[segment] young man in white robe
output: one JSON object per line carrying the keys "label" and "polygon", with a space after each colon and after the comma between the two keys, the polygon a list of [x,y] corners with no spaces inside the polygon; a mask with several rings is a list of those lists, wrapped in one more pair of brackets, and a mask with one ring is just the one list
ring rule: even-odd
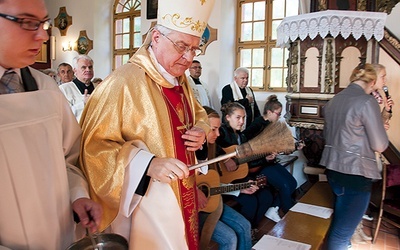
{"label": "young man in white robe", "polygon": [[[81,171],[76,166],[79,150],[81,131],[63,95],[50,77],[27,66],[34,63],[43,43],[48,39],[47,30],[50,26],[48,14],[43,0],[0,0],[0,28],[3,32],[0,38],[0,141],[0,249],[39,249],[43,250],[66,249],[75,239],[75,224],[73,218],[73,210],[77,213],[82,224],[95,232],[99,224],[102,212],[100,205],[89,199],[87,183]],[[6,79],[11,74],[14,80]]]}

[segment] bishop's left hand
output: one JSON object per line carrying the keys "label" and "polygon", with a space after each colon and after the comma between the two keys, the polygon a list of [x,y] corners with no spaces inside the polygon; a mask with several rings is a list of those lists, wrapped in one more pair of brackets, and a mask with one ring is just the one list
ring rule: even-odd
{"label": "bishop's left hand", "polygon": [[191,129],[186,131],[185,134],[182,135],[182,139],[186,140],[185,141],[185,147],[186,145],[188,151],[195,151],[201,148],[203,144],[205,141],[206,135],[204,130],[198,127],[192,127]]}

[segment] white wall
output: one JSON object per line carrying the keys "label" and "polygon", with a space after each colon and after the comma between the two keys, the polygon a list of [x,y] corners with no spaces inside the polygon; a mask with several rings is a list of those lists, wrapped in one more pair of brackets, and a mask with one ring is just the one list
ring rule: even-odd
{"label": "white wall", "polygon": [[62,43],[70,41],[75,42],[78,38],[80,30],[85,30],[89,39],[93,40],[93,49],[88,54],[94,61],[95,77],[105,78],[111,71],[111,45],[111,22],[112,0],[87,0],[83,1],[73,0],[45,0],[49,12],[49,16],[52,18],[54,24],[54,18],[59,14],[59,8],[65,6],[68,15],[72,16],[72,23],[67,32],[66,36],[61,36],[58,28],[54,27],[52,29],[52,33],[56,38],[56,59],[52,63],[52,68],[56,69],[59,64],[63,62],[72,63],[72,59],[79,53],[76,51],[72,51],[62,52]]}

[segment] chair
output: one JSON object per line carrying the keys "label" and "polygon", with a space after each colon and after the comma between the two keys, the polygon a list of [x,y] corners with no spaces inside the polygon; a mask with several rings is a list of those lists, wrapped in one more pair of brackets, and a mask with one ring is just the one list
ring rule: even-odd
{"label": "chair", "polygon": [[376,227],[373,234],[373,238],[372,243],[374,244],[377,238],[380,228],[382,221],[384,221],[400,229],[400,165],[394,164],[383,164],[382,174],[381,191],[380,195],[376,196],[372,195],[371,199],[371,203],[379,209]]}

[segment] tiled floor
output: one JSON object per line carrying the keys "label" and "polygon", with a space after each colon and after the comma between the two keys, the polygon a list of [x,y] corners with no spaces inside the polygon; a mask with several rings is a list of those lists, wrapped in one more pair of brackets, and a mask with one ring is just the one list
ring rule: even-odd
{"label": "tiled floor", "polygon": [[[378,235],[378,238],[375,244],[370,243],[358,244],[353,242],[351,250],[400,250],[399,230],[389,224],[382,222],[381,229]],[[276,223],[264,217],[258,228],[259,230],[255,238],[260,239],[263,235],[268,233],[272,229]],[[374,226],[373,222],[364,220],[363,219],[364,231],[367,235],[371,235],[371,231]],[[218,250],[218,246],[215,242],[211,242],[209,246],[209,250]],[[306,190],[310,187],[305,185],[304,190]],[[301,194],[300,192],[297,198],[300,199]],[[376,215],[373,212],[372,215]]]}

